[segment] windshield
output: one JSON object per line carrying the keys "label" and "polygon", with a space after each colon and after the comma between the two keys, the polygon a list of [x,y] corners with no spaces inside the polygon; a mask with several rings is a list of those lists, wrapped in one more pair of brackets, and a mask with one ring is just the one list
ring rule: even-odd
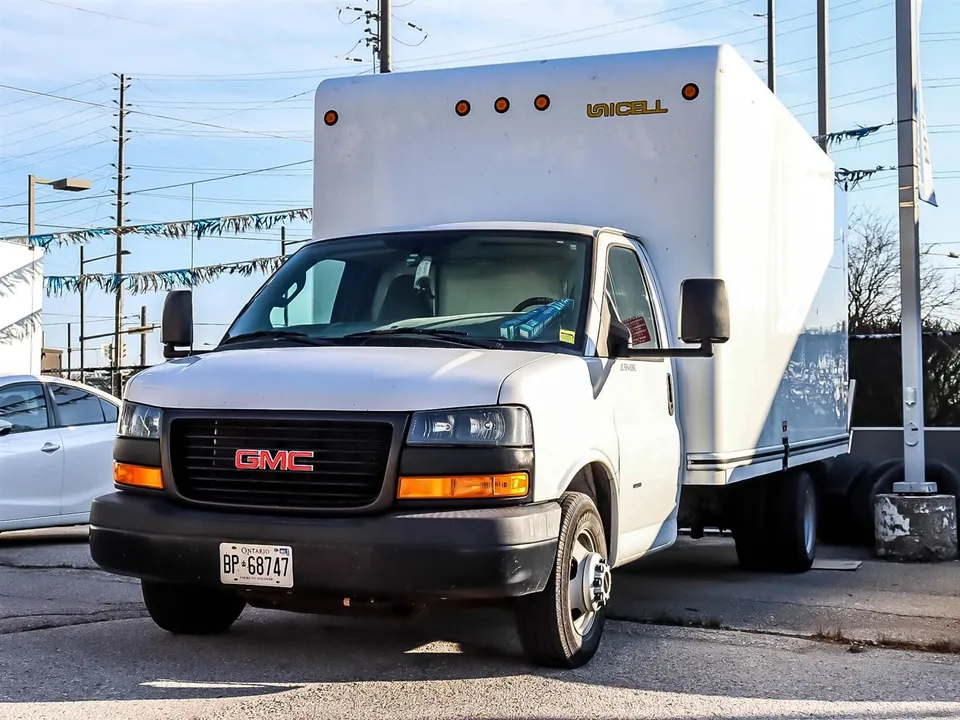
{"label": "windshield", "polygon": [[285,333],[297,333],[316,339],[342,339],[355,334],[374,331],[394,334],[411,329],[422,338],[425,333],[498,341],[506,348],[553,344],[571,350],[582,350],[592,244],[591,236],[543,232],[445,231],[355,237],[315,242],[291,256],[250,301],[232,325],[223,341],[257,332],[258,342],[279,341]]}

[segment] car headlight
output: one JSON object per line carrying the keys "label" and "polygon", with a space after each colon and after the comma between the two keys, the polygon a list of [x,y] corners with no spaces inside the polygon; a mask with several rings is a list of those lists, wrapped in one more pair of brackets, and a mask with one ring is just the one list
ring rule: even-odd
{"label": "car headlight", "polygon": [[533,436],[530,416],[526,408],[515,406],[493,406],[422,412],[414,413],[406,443],[413,445],[532,446]]}
{"label": "car headlight", "polygon": [[142,439],[159,439],[162,414],[160,409],[144,405],[124,401],[120,413],[117,432],[117,436]]}

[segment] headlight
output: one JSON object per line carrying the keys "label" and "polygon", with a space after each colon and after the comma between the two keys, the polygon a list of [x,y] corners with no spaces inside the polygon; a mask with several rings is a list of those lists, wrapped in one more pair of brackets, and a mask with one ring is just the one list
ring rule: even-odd
{"label": "headlight", "polygon": [[152,407],[124,401],[119,418],[117,434],[122,437],[145,439],[159,439],[162,413],[160,409]]}
{"label": "headlight", "polygon": [[524,407],[508,406],[497,406],[421,412],[414,413],[407,439],[408,444],[417,445],[523,446],[531,445],[533,440],[532,425],[528,411]]}

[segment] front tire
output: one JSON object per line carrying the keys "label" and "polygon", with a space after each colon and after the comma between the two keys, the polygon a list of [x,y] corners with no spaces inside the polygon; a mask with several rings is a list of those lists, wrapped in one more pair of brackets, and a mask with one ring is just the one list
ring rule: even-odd
{"label": "front tire", "polygon": [[173,634],[198,635],[211,635],[226,632],[239,617],[246,605],[245,601],[234,593],[201,586],[161,583],[141,580],[141,589],[144,602],[150,617],[158,627]]}
{"label": "front tire", "polygon": [[519,636],[526,657],[533,663],[552,668],[571,669],[585,665],[596,653],[603,635],[606,605],[610,594],[611,579],[604,528],[595,504],[589,496],[578,492],[567,492],[560,499],[562,514],[555,565],[546,588],[541,592],[518,598],[515,611]]}

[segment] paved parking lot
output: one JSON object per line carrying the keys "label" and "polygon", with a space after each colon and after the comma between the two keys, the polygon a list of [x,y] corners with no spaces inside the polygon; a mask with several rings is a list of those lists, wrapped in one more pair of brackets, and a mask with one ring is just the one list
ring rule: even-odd
{"label": "paved parking lot", "polygon": [[[867,561],[857,572],[818,570],[799,577],[759,578],[743,575],[731,564],[728,540],[707,540],[616,573],[617,621],[610,623],[602,650],[589,667],[570,673],[537,670],[522,662],[508,616],[495,610],[437,613],[412,620],[337,619],[247,610],[229,635],[215,638],[174,638],[156,629],[142,614],[137,583],[97,571],[89,559],[83,529],[41,533],[11,533],[0,536],[0,718],[348,718],[872,718],[960,718],[960,656],[869,648],[856,654],[847,647],[770,633],[806,634],[809,625],[842,618],[843,634],[869,637],[879,623],[890,633],[960,637],[960,565],[902,567]],[[685,620],[740,629],[722,630],[640,624],[651,619],[667,622]]]}

